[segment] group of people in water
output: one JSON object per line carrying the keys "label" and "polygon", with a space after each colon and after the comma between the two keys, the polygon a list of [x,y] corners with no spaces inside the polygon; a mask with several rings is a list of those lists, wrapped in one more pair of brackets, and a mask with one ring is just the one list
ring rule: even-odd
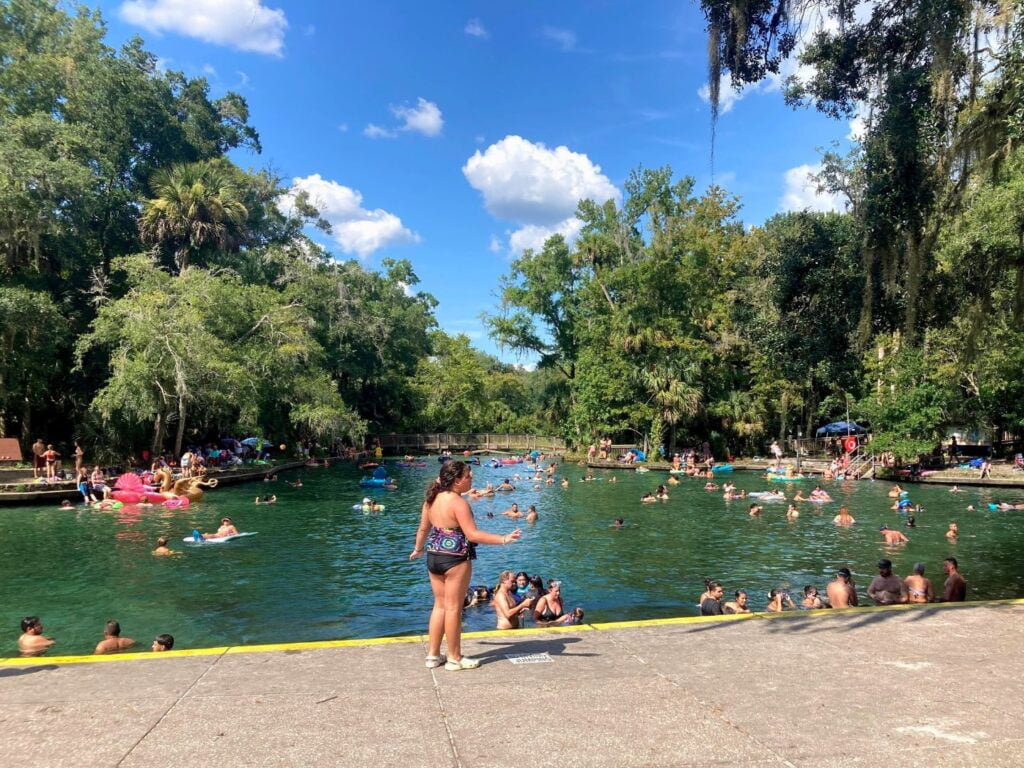
{"label": "group of people in water", "polygon": [[[943,568],[946,575],[941,594],[937,594],[930,580],[925,577],[925,564],[920,562],[913,565],[913,573],[904,578],[894,574],[892,561],[885,557],[877,562],[878,572],[867,587],[866,594],[872,604],[880,606],[910,603],[961,602],[966,600],[967,585],[955,557],[950,556],[943,561]],[[814,584],[804,586],[799,606],[795,602],[785,587],[772,588],[765,596],[765,611],[770,613],[796,609],[813,610],[857,607],[859,603],[857,589],[851,570],[845,566],[837,569],[833,580],[827,584],[824,599]],[[699,598],[700,614],[706,616],[752,613],[748,593],[743,589],[735,591],[733,600],[723,601],[725,590],[718,580],[705,580],[705,591]]]}
{"label": "group of people in water", "polygon": [[[21,633],[18,640],[18,648],[22,656],[39,656],[57,643],[54,638],[43,634],[43,623],[39,616],[27,616],[20,621]],[[119,621],[109,620],[104,626],[102,639],[96,645],[94,655],[116,654],[128,650],[136,645],[136,641],[129,637],[122,636]],[[159,634],[154,639],[151,646],[152,652],[162,652],[172,650],[174,646],[174,637],[169,634]]]}

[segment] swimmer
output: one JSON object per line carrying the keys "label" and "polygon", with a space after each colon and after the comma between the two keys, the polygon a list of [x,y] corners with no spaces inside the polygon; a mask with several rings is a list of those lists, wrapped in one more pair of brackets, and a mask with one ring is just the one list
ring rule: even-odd
{"label": "swimmer", "polygon": [[850,569],[843,567],[837,570],[836,578],[827,585],[827,595],[829,604],[835,609],[851,607],[855,607],[859,604],[856,589]]}
{"label": "swimmer", "polygon": [[782,612],[787,609],[795,609],[796,607],[789,594],[783,589],[777,588],[771,590],[768,595],[769,601],[766,610],[769,612]]}
{"label": "swimmer", "polygon": [[659,485],[656,490],[655,497],[660,500],[668,500],[669,498],[666,486],[664,485]]}
{"label": "swimmer", "polygon": [[484,585],[475,585],[468,588],[464,603],[464,607],[468,607],[489,603],[492,597],[492,592],[490,588]]}
{"label": "swimmer", "polygon": [[64,510],[68,510],[73,509],[72,501],[64,499],[61,503],[59,509]]}
{"label": "swimmer", "polygon": [[801,488],[800,490],[799,488],[796,494],[793,499],[794,502],[807,501],[808,499],[803,496]]}
{"label": "swimmer", "polygon": [[947,532],[945,533],[945,537],[950,540],[954,540],[958,538],[958,527],[956,522],[950,522]]}
{"label": "swimmer", "polygon": [[113,619],[105,623],[103,640],[98,643],[94,651],[94,655],[101,655],[121,652],[133,646],[136,642],[131,638],[120,636],[121,630],[119,623]]}
{"label": "swimmer", "polygon": [[616,530],[622,530],[625,526],[623,517],[617,517],[613,523],[610,527]]}
{"label": "swimmer", "polygon": [[561,581],[551,579],[548,583],[548,591],[538,599],[533,609],[533,616],[535,623],[539,626],[549,626],[557,624],[573,624],[582,619],[583,612],[580,607],[570,614],[565,613],[561,593]]}
{"label": "swimmer", "polygon": [[570,483],[568,479],[567,478],[563,478],[560,484],[562,488],[568,488]]}
{"label": "swimmer", "polygon": [[545,483],[546,486],[553,486],[554,482],[554,478],[550,476],[546,478]]}
{"label": "swimmer", "polygon": [[797,519],[800,514],[798,509],[791,503],[787,510],[786,516],[787,520],[791,521]]}
{"label": "swimmer", "polygon": [[956,485],[952,485],[954,486],[949,490],[949,493],[960,493],[964,492]]}
{"label": "swimmer", "polygon": [[159,537],[156,543],[156,547],[152,552],[153,555],[158,556],[172,556],[181,554],[180,552],[174,551],[168,548],[168,539],[165,537]]}
{"label": "swimmer", "polygon": [[502,514],[511,518],[517,519],[523,517],[523,514],[519,510],[517,503],[513,503],[509,509],[505,510]]}
{"label": "swimmer", "polygon": [[202,538],[205,540],[221,538],[233,535],[238,535],[238,531],[233,524],[232,520],[228,516],[221,519],[221,524],[216,533],[208,534],[202,534]]}
{"label": "swimmer", "polygon": [[643,495],[640,500],[643,503],[654,503],[658,500],[654,495],[648,492]]}
{"label": "swimmer", "polygon": [[530,505],[527,512],[526,517],[526,521],[529,523],[535,523],[539,518],[537,510],[535,505]]}
{"label": "swimmer", "polygon": [[763,508],[759,504],[754,503],[749,506],[749,516],[759,516],[761,513]]}
{"label": "swimmer", "polygon": [[29,616],[22,619],[20,625],[22,633],[18,640],[18,647],[22,656],[36,656],[41,654],[56,642],[53,638],[42,636],[43,625],[41,619],[37,616]]}
{"label": "swimmer", "polygon": [[834,517],[833,521],[836,525],[847,526],[854,524],[856,522],[850,513],[848,507],[842,505],[838,515]]}
{"label": "swimmer", "polygon": [[677,485],[681,482],[674,476],[670,476],[668,479],[667,483],[673,485]]}
{"label": "swimmer", "polygon": [[707,482],[704,487],[704,490],[711,491],[718,490],[719,486],[713,482]]}
{"label": "swimmer", "polygon": [[883,524],[879,529],[887,545],[895,545],[907,543],[909,540],[902,532],[894,529],[889,529],[888,526]]}
{"label": "swimmer", "polygon": [[815,586],[811,585],[804,586],[804,596],[801,603],[801,608],[808,610],[816,610],[829,608],[821,599]]}
{"label": "swimmer", "polygon": [[303,484],[301,478],[299,478],[293,483],[294,482],[289,482],[288,484],[295,488],[299,488],[303,487]]}
{"label": "swimmer", "polygon": [[916,527],[916,519],[914,515],[908,515],[905,525],[910,528]]}
{"label": "swimmer", "polygon": [[724,482],[722,488],[723,492],[729,494],[735,491],[735,486],[730,482]]}
{"label": "swimmer", "polygon": [[886,494],[891,498],[898,498],[903,491],[902,487],[898,483]]}
{"label": "swimmer", "polygon": [[746,614],[751,612],[747,602],[748,598],[747,593],[743,590],[737,590],[735,593],[735,599],[727,602],[723,605],[723,614]]}
{"label": "swimmer", "polygon": [[929,579],[924,577],[925,567],[924,563],[918,563],[913,566],[913,573],[904,579],[904,583],[907,591],[907,602],[912,603],[926,603],[934,601],[933,586]]}
{"label": "swimmer", "polygon": [[515,486],[510,482],[510,479],[506,478],[502,483],[497,486],[494,490],[506,492],[515,490]]}
{"label": "swimmer", "polygon": [[164,652],[172,650],[174,646],[174,637],[169,634],[160,634],[155,637],[151,647],[152,652]]}
{"label": "swimmer", "polygon": [[528,597],[517,603],[512,594],[515,584],[514,577],[511,571],[504,571],[500,574],[498,586],[495,591],[493,600],[497,621],[496,625],[497,629],[517,629],[520,625],[520,615],[532,609],[534,598]]}
{"label": "swimmer", "polygon": [[617,477],[613,475],[608,481],[610,483],[617,483],[618,479]]}
{"label": "swimmer", "polygon": [[262,497],[256,497],[255,504],[273,504],[277,502],[277,498],[276,495],[270,496],[266,495]]}

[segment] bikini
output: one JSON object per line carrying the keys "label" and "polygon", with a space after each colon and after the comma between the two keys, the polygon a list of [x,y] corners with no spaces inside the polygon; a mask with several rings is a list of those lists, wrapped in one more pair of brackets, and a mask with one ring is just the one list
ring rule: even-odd
{"label": "bikini", "polygon": [[468,540],[460,527],[446,528],[433,526],[428,535],[426,544],[428,572],[438,575],[443,575],[452,568],[464,562],[476,559],[476,545]]}

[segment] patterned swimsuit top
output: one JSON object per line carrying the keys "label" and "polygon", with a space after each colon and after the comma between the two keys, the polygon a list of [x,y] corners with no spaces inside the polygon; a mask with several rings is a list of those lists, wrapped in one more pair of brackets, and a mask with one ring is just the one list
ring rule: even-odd
{"label": "patterned swimsuit top", "polygon": [[475,544],[467,539],[460,527],[446,528],[433,526],[428,535],[426,547],[428,553],[441,554],[476,559]]}

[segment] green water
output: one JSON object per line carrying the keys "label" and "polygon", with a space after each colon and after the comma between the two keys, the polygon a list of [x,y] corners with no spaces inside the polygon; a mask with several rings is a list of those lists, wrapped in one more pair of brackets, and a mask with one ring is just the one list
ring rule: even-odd
{"label": "green water", "polygon": [[[171,632],[181,648],[221,645],[401,635],[424,632],[431,599],[424,561],[408,562],[424,488],[438,467],[432,458],[426,469],[392,469],[401,490],[371,492],[388,506],[383,514],[369,515],[351,509],[366,493],[356,485],[361,472],[349,466],[286,473],[281,481],[217,489],[186,510],[126,507],[114,513],[53,508],[0,508],[0,623],[4,628],[0,655],[15,655],[19,618],[36,613],[58,642],[51,653],[91,653],[107,618],[119,619],[124,633],[148,644],[156,633]],[[538,505],[540,521],[524,527],[522,541],[506,547],[481,547],[472,582],[493,584],[503,568],[562,579],[567,607],[584,606],[591,622],[692,615],[705,578],[720,578],[727,590],[747,589],[754,609],[762,609],[767,589],[781,585],[797,589],[812,582],[822,589],[837,567],[850,566],[862,596],[880,556],[892,558],[897,574],[906,575],[915,561],[925,561],[928,575],[941,589],[943,557],[955,555],[968,582],[970,599],[1024,597],[1024,572],[1019,566],[1024,536],[1024,512],[965,512],[966,505],[984,506],[993,492],[970,489],[957,496],[940,487],[910,487],[913,501],[925,507],[903,548],[882,546],[879,524],[902,525],[903,518],[889,509],[888,483],[825,483],[837,503],[820,506],[801,503],[801,518],[791,524],[785,520],[785,504],[767,503],[762,518],[749,518],[747,501],[725,502],[719,493],[704,492],[703,481],[683,478],[666,502],[642,506],[638,497],[668,478],[662,473],[605,472],[594,482],[581,483],[582,469],[566,466],[569,488],[520,482],[517,491],[472,504],[480,526],[501,534],[516,526],[500,513],[513,502]],[[242,531],[258,531],[258,535],[222,545],[191,547],[180,542],[194,527],[211,532],[226,513]],[[466,613],[466,630],[494,628],[493,609],[475,606]],[[181,557],[159,558],[150,554],[157,536],[168,535]],[[732,478],[741,489],[764,490],[768,484],[753,473],[736,472]],[[831,524],[840,502],[848,504],[858,523],[846,530]],[[477,467],[474,482],[498,481],[518,470]],[[943,536],[951,519],[960,523],[960,541],[950,544]],[[273,492],[280,500],[275,506],[254,506],[255,495]],[[999,492],[998,499],[1021,500],[1024,491]],[[621,514],[628,528],[617,532],[608,525]],[[304,488],[294,490],[283,481],[302,476]]]}

